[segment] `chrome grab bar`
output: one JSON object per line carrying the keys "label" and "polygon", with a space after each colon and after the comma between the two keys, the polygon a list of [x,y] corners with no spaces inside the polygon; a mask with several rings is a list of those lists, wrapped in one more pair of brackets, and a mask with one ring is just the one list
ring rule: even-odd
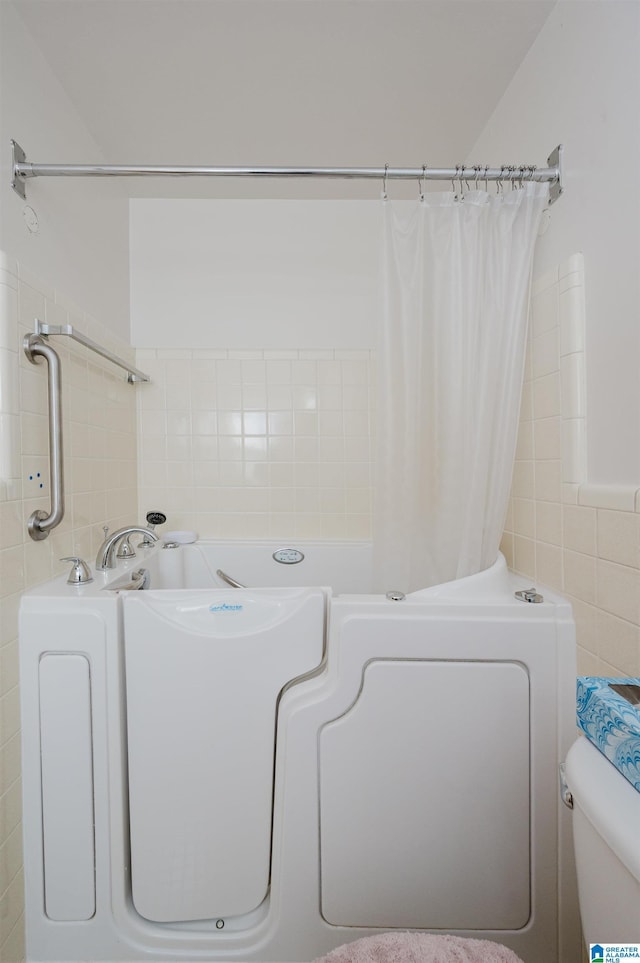
{"label": "chrome grab bar", "polygon": [[34,335],[56,336],[60,335],[69,337],[121,368],[127,372],[127,379],[128,383],[150,382],[150,377],[146,374],[105,348],[93,341],[69,324],[59,325],[44,323],[36,318]]}
{"label": "chrome grab bar", "polygon": [[59,356],[53,348],[37,335],[25,335],[23,345],[25,353],[31,363],[38,364],[43,357],[48,363],[48,392],[51,510],[49,514],[42,510],[35,510],[29,518],[27,525],[30,537],[34,540],[44,540],[51,530],[61,523],[64,516],[63,447],[62,432],[61,387],[61,368]]}
{"label": "chrome grab bar", "polygon": [[216,570],[216,575],[224,581],[231,586],[235,588],[246,588],[247,586],[237,581],[220,569]]}

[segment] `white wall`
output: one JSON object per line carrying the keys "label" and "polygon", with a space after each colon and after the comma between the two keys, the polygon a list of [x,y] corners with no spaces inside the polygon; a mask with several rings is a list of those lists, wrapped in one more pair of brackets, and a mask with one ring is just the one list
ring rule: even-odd
{"label": "white wall", "polygon": [[[20,19],[18,5],[2,0],[0,10],[0,249],[31,271],[41,281],[63,292],[115,334],[129,340],[128,245],[128,204],[124,185],[118,182],[57,178],[28,180],[26,204],[11,188],[10,139],[18,141],[30,162],[94,162],[102,156],[96,144],[87,133],[74,108]],[[37,234],[29,232],[24,216],[27,206],[35,211],[40,226]]]}
{"label": "white wall", "polygon": [[133,199],[130,218],[132,342],[135,346],[160,349],[174,347],[252,349],[319,348],[359,349],[374,345],[380,213],[380,201],[188,200]]}
{"label": "white wall", "polygon": [[[19,141],[32,161],[82,161],[100,156],[95,144],[87,134],[65,94],[24,27],[14,3],[0,3],[0,429],[2,435],[0,475],[0,849],[0,960],[16,963],[24,958],[22,853],[18,657],[18,609],[22,591],[66,569],[58,558],[79,553],[90,560],[102,537],[102,524],[115,527],[137,518],[135,394],[114,367],[98,361],[84,349],[71,350],[66,339],[58,338],[63,370],[66,513],[62,525],[46,541],[34,542],[26,534],[26,521],[34,508],[49,509],[46,365],[30,366],[21,349],[22,336],[33,327],[34,316],[55,323],[71,323],[122,355],[128,348],[128,204],[121,184],[48,178],[28,181],[26,204],[10,187],[10,138]],[[33,208],[39,223],[38,233],[30,233],[23,214]]]}
{"label": "white wall", "polygon": [[559,142],[565,146],[566,193],[551,209],[551,224],[539,241],[535,273],[542,276],[576,251],[584,252],[586,289],[588,477],[592,483],[636,485],[640,484],[640,195],[632,177],[640,165],[640,3],[561,0],[547,21],[469,157],[499,163],[541,161]]}

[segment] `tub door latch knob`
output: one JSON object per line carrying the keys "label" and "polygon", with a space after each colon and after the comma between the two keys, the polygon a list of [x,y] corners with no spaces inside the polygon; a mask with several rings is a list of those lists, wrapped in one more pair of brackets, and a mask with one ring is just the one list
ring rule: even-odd
{"label": "tub door latch knob", "polygon": [[516,599],[529,603],[541,603],[544,601],[543,596],[536,591],[535,587],[514,592]]}
{"label": "tub door latch knob", "polygon": [[67,584],[76,585],[86,584],[93,581],[93,577],[90,569],[86,562],[79,557],[64,557],[59,560],[73,562],[73,566],[67,580]]}

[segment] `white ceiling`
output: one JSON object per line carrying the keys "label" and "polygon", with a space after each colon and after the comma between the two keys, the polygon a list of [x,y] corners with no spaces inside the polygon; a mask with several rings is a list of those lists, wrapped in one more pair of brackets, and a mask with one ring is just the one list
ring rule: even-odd
{"label": "white ceiling", "polygon": [[[16,7],[102,152],[102,157],[27,157],[35,162],[258,166],[453,166],[457,163],[544,163],[544,158],[471,158],[468,154],[557,0],[19,0]],[[370,183],[214,180],[127,180],[131,195],[199,196],[375,196],[380,188]]]}

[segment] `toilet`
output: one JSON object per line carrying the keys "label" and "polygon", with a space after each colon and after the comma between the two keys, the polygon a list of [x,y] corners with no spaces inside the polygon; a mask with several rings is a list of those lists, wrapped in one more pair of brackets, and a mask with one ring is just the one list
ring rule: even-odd
{"label": "toilet", "polygon": [[581,736],[572,746],[567,755],[565,766],[565,779],[573,801],[572,819],[580,910],[585,944],[601,943],[640,943],[640,793],[586,737]]}

